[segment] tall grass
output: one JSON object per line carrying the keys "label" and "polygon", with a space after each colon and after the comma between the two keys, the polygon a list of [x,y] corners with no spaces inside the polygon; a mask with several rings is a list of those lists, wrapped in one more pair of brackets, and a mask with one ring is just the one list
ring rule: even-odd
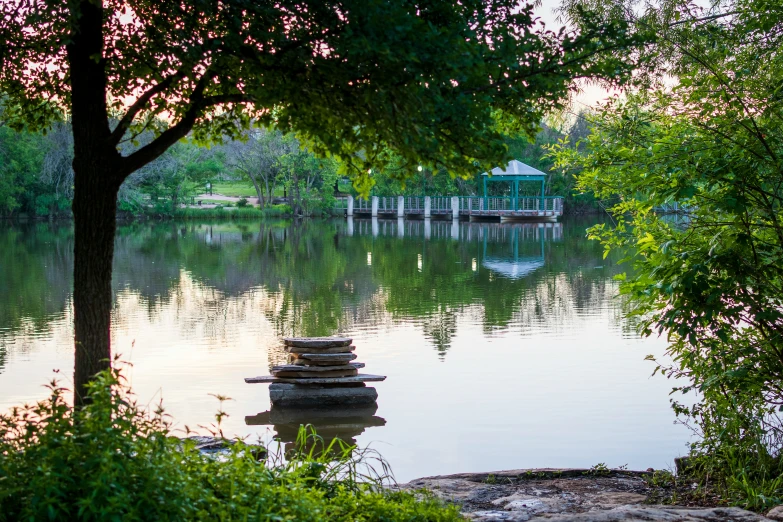
{"label": "tall grass", "polygon": [[[88,406],[73,410],[64,399],[66,391],[52,382],[48,400],[15,408],[8,414],[0,416],[0,521],[32,520],[139,521],[241,520],[246,521],[408,521],[435,522],[460,520],[458,510],[427,495],[393,491],[380,487],[388,471],[384,464],[379,472],[363,473],[363,452],[358,458],[352,447],[335,441],[326,446],[332,451],[301,450],[288,460],[257,460],[258,452],[240,440],[230,446],[230,452],[218,458],[201,454],[193,442],[172,437],[169,420],[160,407],[150,413],[139,408],[116,370],[102,372],[90,386]],[[302,448],[306,439],[317,434],[302,431]],[[226,414],[218,413],[218,422]]]}
{"label": "tall grass", "polygon": [[283,217],[292,215],[290,206],[286,205],[269,205],[263,209],[259,209],[254,207],[241,207],[228,209],[220,206],[213,208],[182,208],[177,210],[173,213],[163,213],[153,214],[159,217],[170,217],[175,219],[190,220],[199,220],[203,219],[218,220],[255,220],[262,219],[266,217]]}

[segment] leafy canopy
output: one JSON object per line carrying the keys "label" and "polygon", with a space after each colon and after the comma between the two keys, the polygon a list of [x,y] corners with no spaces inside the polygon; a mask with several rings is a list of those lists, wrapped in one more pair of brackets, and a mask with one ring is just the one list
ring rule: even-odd
{"label": "leafy canopy", "polygon": [[[604,200],[617,220],[616,228],[596,227],[591,232],[609,248],[627,252],[635,270],[622,285],[649,336],[654,330],[668,336],[673,364],[659,367],[669,376],[683,378],[676,390],[699,390],[701,401],[691,408],[675,404],[675,410],[692,422],[702,436],[693,446],[725,480],[726,494],[749,507],[760,508],[783,500],[779,484],[783,475],[783,422],[778,414],[783,408],[783,199],[783,100],[780,87],[783,83],[783,5],[761,0],[721,5],[712,11],[692,13],[693,6],[671,2],[647,14],[643,23],[663,26],[662,37],[648,52],[671,63],[651,85],[663,85],[666,73],[677,82],[673,87],[642,89],[607,104],[593,119],[593,133],[585,140],[584,154],[566,147],[555,150],[559,166],[579,172],[578,186]],[[676,217],[658,215],[653,209],[678,204],[684,213]]]}
{"label": "leafy canopy", "polygon": [[[13,102],[13,121],[46,128],[63,107],[74,114],[91,102],[73,94],[86,85],[107,99],[106,113],[92,107],[92,119],[113,115],[119,120],[96,145],[117,148],[122,140],[132,140],[143,131],[153,129],[159,137],[116,161],[116,175],[122,179],[192,131],[197,140],[213,141],[235,136],[252,121],[296,134],[318,154],[339,156],[367,190],[369,182],[366,174],[380,152],[390,148],[411,164],[422,162],[457,175],[471,175],[506,159],[507,151],[501,134],[502,126],[534,135],[544,112],[561,107],[573,78],[598,77],[617,84],[628,72],[622,52],[608,58],[603,51],[625,49],[632,41],[623,22],[603,24],[588,22],[579,34],[546,31],[536,25],[531,5],[519,6],[517,0],[392,0],[313,1],[181,0],[102,1],[13,0],[0,4],[0,88]],[[92,64],[82,64],[76,55],[75,41],[93,47]]]}

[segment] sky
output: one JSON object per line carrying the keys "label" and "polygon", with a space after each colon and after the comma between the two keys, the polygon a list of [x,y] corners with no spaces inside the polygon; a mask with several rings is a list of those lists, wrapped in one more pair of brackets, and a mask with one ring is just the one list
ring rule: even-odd
{"label": "sky", "polygon": [[[602,87],[595,85],[580,85],[580,92],[574,97],[572,110],[577,113],[581,108],[594,106],[599,102],[604,100],[610,95],[608,91]],[[536,13],[549,30],[558,31],[563,24],[557,20],[556,8],[561,4],[560,0],[541,0],[541,6],[536,9]]]}

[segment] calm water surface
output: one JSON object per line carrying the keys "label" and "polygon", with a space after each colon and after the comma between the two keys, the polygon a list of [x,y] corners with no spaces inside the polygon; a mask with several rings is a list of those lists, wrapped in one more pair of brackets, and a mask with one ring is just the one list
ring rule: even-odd
{"label": "calm water surface", "polygon": [[[277,433],[262,413],[269,409],[268,385],[247,385],[243,377],[267,374],[269,367],[286,359],[278,339],[285,335],[329,335],[340,333],[352,336],[365,371],[389,376],[377,385],[379,408],[366,424],[345,436],[379,450],[390,463],[399,481],[434,474],[551,466],[627,465],[632,468],[665,467],[686,451],[687,431],[674,422],[667,400],[672,382],[650,375],[654,366],[643,357],[664,352],[663,339],[640,340],[622,317],[613,276],[619,271],[612,259],[602,260],[601,246],[584,239],[589,221],[569,220],[554,224],[516,224],[404,221],[327,221],[231,224],[137,224],[120,228],[116,244],[114,276],[113,348],[133,365],[126,373],[141,403],[162,400],[179,428],[210,424],[219,404],[211,394],[228,395],[226,433],[268,439]],[[73,233],[69,226],[37,225],[0,227],[0,409],[46,396],[42,385],[57,376],[68,386],[72,375],[72,336],[71,281]]]}

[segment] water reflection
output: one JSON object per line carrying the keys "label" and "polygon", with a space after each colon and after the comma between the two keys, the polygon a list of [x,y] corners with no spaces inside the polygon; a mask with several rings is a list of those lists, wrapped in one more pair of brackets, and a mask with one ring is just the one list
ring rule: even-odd
{"label": "water reflection", "polygon": [[[443,357],[449,349],[461,313],[478,314],[487,332],[504,328],[520,314],[538,321],[563,321],[569,310],[553,316],[544,305],[526,309],[532,302],[524,297],[532,292],[538,301],[567,296],[571,310],[588,306],[591,300],[604,299],[609,270],[595,271],[592,260],[599,246],[584,242],[582,229],[569,234],[560,223],[532,224],[468,223],[423,220],[354,220],[328,222],[228,224],[136,224],[118,229],[113,282],[116,302],[137,301],[151,317],[173,308],[186,331],[199,321],[207,337],[219,337],[239,321],[271,321],[276,335],[325,336],[360,325],[378,325],[412,321],[421,326],[431,344]],[[0,371],[8,349],[31,350],[37,338],[52,336],[51,323],[69,317],[73,236],[69,226],[34,225],[0,228],[1,292],[5,301],[0,308]],[[121,328],[127,321],[127,314],[115,307],[114,325]],[[559,279],[554,286],[551,278],[555,273]]]}
{"label": "water reflection", "polygon": [[[336,438],[354,447],[357,443],[356,438],[368,428],[386,426],[386,420],[376,415],[378,407],[377,402],[370,405],[349,407],[343,406],[312,408],[301,408],[273,406],[268,410],[253,416],[245,416],[245,423],[250,426],[273,426],[278,438],[283,445],[286,453],[299,449],[297,442],[300,426],[308,425],[312,427],[320,439],[308,438],[304,449],[308,451],[313,448],[317,452],[329,447]],[[339,449],[338,444],[333,447]]]}
{"label": "water reflection", "polygon": [[[342,435],[363,445],[378,441],[400,480],[433,474],[542,466],[590,466],[598,462],[635,467],[665,466],[687,438],[672,422],[668,404],[669,380],[648,379],[652,367],[643,356],[661,353],[665,340],[640,341],[622,317],[613,276],[619,271],[611,258],[603,261],[601,245],[585,240],[585,229],[593,222],[572,220],[550,226],[511,224],[342,219],[333,221],[241,223],[138,223],[118,228],[114,266],[113,349],[134,364],[127,374],[142,404],[154,404],[160,396],[180,428],[210,424],[217,406],[213,394],[229,395],[224,430],[229,436],[258,436],[268,431],[244,420],[248,413],[269,410],[268,424],[281,427],[281,436],[300,421],[273,416],[266,386],[244,384],[244,377],[267,374],[269,367],[286,361],[279,337],[345,334],[361,346],[361,361],[389,379],[378,385],[379,410],[368,416],[388,419],[387,424],[360,430],[357,423]],[[54,368],[67,386],[73,364],[71,286],[73,235],[71,227],[48,223],[0,228],[0,409],[44,397]]]}

